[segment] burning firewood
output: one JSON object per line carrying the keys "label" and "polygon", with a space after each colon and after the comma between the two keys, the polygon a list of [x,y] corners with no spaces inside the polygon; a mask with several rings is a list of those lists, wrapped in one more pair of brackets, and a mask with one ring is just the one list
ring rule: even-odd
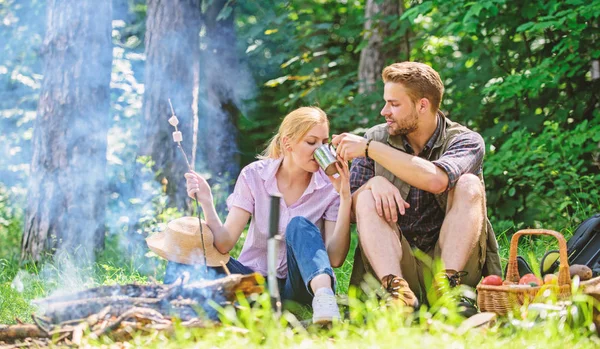
{"label": "burning firewood", "polygon": [[9,326],[5,325],[0,325],[0,342],[13,342],[16,340],[22,340],[28,338],[48,338],[49,334],[34,324],[20,324],[16,325]]}
{"label": "burning firewood", "polygon": [[263,292],[264,278],[259,274],[242,275],[232,274],[216,280],[206,280],[185,284],[181,282],[173,285],[152,284],[144,285],[121,285],[97,287],[67,295],[44,298],[34,302],[44,311],[43,315],[32,315],[35,324],[0,325],[0,346],[4,343],[14,343],[18,346],[44,346],[50,343],[65,343],[79,345],[87,332],[93,339],[107,334],[115,339],[128,339],[133,332],[174,331],[173,319],[181,319],[180,326],[202,328],[216,324],[216,318],[203,318],[202,309],[206,311],[210,300],[222,306],[235,302],[238,294],[246,296]]}
{"label": "burning firewood", "polygon": [[160,284],[150,284],[146,285],[132,284],[127,284],[125,285],[120,285],[104,286],[93,288],[78,292],[64,295],[49,297],[43,299],[36,302],[37,303],[43,302],[48,303],[70,301],[95,297],[107,297],[119,295],[125,295],[130,297],[157,298],[171,286]]}

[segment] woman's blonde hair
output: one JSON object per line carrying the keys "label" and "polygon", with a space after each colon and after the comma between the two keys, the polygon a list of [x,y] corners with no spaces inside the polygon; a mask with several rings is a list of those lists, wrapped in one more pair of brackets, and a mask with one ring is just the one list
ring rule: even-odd
{"label": "woman's blonde hair", "polygon": [[329,127],[329,121],[325,112],[321,109],[317,107],[301,107],[286,115],[279,127],[278,132],[271,139],[267,148],[257,157],[260,159],[265,159],[269,158],[276,159],[283,155],[283,139],[288,138],[291,143],[295,143],[302,139],[310,129],[319,124],[325,124]]}

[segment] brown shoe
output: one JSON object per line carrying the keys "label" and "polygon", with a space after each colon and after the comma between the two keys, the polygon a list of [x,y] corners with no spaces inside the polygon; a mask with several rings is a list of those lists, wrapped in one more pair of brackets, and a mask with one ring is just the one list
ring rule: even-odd
{"label": "brown shoe", "polygon": [[[436,299],[440,299],[445,293],[451,295],[458,307],[458,312],[465,317],[469,317],[477,313],[475,294],[470,287],[465,286],[461,286],[461,278],[467,275],[467,272],[463,271],[458,272],[452,269],[445,269],[445,270],[434,275],[433,282],[433,290],[436,296]],[[460,292],[450,290],[459,288]]]}
{"label": "brown shoe", "polygon": [[418,301],[415,295],[409,286],[406,280],[397,276],[390,274],[391,275],[384,276],[381,281],[383,288],[387,291],[394,303],[409,307],[414,308],[418,307]]}
{"label": "brown shoe", "polygon": [[446,269],[434,275],[433,282],[433,287],[435,291],[438,298],[449,291],[451,289],[461,285],[461,278],[467,275],[467,272],[463,271],[459,272],[453,269]]}

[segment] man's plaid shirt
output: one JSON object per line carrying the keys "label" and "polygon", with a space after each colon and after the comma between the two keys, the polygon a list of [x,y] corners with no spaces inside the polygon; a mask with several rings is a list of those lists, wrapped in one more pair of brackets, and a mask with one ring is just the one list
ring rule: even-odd
{"label": "man's plaid shirt", "polygon": [[[445,216],[445,208],[439,207],[435,195],[412,186],[406,199],[410,206],[402,217],[398,213],[398,227],[411,246],[426,252],[433,248],[439,237],[439,233]],[[444,154],[439,159],[431,161],[447,173],[449,180],[448,190],[453,189],[462,174],[471,173],[477,175],[482,171],[482,164],[485,151],[483,138],[477,132],[466,132],[457,136],[449,146]],[[371,158],[360,157],[353,160],[350,173],[351,190],[353,193],[375,175],[374,162]],[[424,159],[430,160],[433,146],[440,135],[442,127],[441,121],[438,117],[438,125],[432,136],[426,144],[423,150],[418,156]],[[403,137],[405,149],[408,154],[414,155],[414,150]]]}

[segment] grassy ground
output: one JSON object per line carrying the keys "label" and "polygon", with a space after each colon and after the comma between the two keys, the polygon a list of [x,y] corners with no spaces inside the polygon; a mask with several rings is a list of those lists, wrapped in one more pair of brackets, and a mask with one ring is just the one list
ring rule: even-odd
{"label": "grassy ground", "polygon": [[[395,309],[382,309],[375,298],[360,302],[353,297],[354,290],[347,290],[352,266],[352,256],[356,242],[355,233],[351,254],[344,265],[336,270],[339,287],[338,292],[348,304],[344,307],[345,321],[328,329],[304,328],[298,324],[298,318],[310,315],[305,312],[286,313],[280,321],[274,321],[270,312],[268,297],[262,297],[253,306],[249,305],[235,316],[228,310],[222,312],[223,327],[193,330],[180,329],[172,334],[157,333],[147,336],[136,336],[128,345],[147,348],[218,347],[244,348],[257,347],[308,347],[341,348],[351,347],[404,348],[442,347],[461,348],[469,347],[506,348],[540,347],[549,348],[600,348],[600,342],[593,327],[587,299],[577,303],[577,316],[540,318],[537,314],[526,313],[499,321],[496,326],[486,330],[461,331],[462,320],[450,305],[438,305],[409,317],[401,315]],[[75,266],[67,260],[57,261],[38,267],[31,265],[20,267],[18,263],[18,233],[2,232],[2,240],[9,243],[0,245],[0,324],[14,324],[17,318],[29,322],[31,313],[37,310],[29,303],[33,299],[61,290],[73,290],[106,284],[161,281],[166,263],[158,258],[127,253],[116,238],[109,238],[106,249],[94,263]],[[555,242],[546,238],[523,240],[520,245],[520,252],[535,265],[546,250],[556,248]],[[499,239],[504,264],[507,258],[509,240],[500,232]],[[112,346],[108,337],[95,342],[87,342],[91,346]]]}

